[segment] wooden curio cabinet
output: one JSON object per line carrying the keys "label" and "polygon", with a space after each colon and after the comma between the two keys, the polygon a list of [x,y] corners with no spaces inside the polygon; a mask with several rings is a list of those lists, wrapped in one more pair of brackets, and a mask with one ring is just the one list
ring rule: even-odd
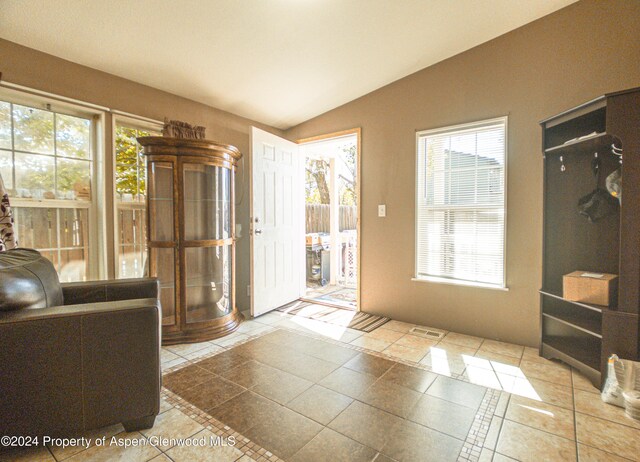
{"label": "wooden curio cabinet", "polygon": [[148,241],[150,274],[160,279],[160,295],[162,307],[162,343],[167,344],[204,341],[226,335],[238,327],[241,317],[235,305],[235,240],[234,173],[241,155],[237,148],[212,141],[158,137],[142,137],[137,139],[144,148],[148,170]]}

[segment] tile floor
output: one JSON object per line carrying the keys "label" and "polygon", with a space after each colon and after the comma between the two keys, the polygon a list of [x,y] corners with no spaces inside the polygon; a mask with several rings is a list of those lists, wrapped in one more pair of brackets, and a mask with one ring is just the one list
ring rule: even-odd
{"label": "tile floor", "polygon": [[527,461],[554,460],[607,461],[640,460],[640,422],[627,419],[621,409],[602,403],[597,389],[573,369],[538,357],[535,349],[448,332],[439,342],[410,334],[411,324],[393,321],[369,334],[304,318],[296,318],[280,313],[271,313],[242,324],[237,333],[216,341],[162,348],[162,361],[165,374],[161,411],[152,430],[128,434],[118,425],[94,432],[89,437],[116,435],[126,440],[148,440],[154,436],[195,439],[217,435],[234,435],[240,443],[235,446],[189,447],[175,444],[116,447],[64,448],[51,447],[0,453],[0,461],[63,460],[189,461],[206,460],[233,461],[353,461],[432,460]]}

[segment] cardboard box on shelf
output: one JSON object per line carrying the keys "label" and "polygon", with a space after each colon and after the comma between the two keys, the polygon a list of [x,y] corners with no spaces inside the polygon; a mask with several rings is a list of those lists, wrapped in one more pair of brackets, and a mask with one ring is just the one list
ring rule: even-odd
{"label": "cardboard box on shelf", "polygon": [[584,271],[575,271],[563,276],[563,297],[568,300],[594,304],[596,305],[609,306],[616,303],[617,299],[618,275],[606,273],[599,273]]}

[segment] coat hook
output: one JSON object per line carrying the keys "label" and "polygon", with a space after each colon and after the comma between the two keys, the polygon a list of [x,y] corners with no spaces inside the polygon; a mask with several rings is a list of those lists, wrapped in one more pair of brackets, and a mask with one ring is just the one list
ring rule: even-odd
{"label": "coat hook", "polygon": [[612,154],[613,154],[619,157],[619,163],[622,164],[623,162],[623,150],[624,149],[616,147],[615,142],[611,144],[612,151],[611,149]]}

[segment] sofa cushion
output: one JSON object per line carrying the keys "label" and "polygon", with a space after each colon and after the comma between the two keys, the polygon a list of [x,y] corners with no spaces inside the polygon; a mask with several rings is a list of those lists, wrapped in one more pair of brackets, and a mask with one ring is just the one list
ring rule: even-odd
{"label": "sofa cushion", "polygon": [[42,308],[63,305],[63,295],[59,280],[58,275],[52,263],[35,250],[29,249],[14,249],[0,253],[0,311],[5,311],[26,308]]}

